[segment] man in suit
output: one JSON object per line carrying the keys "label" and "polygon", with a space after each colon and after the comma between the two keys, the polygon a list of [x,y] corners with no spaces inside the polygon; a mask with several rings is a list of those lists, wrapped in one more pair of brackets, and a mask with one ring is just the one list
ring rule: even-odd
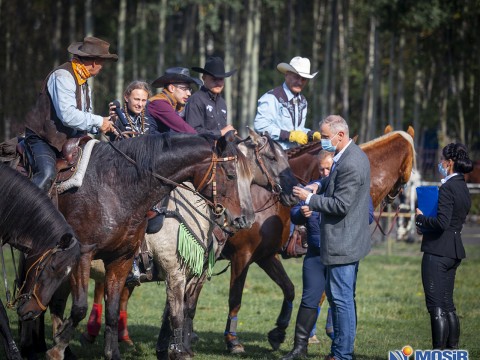
{"label": "man in suit", "polygon": [[[320,228],[321,238],[321,259],[326,268],[326,291],[332,310],[335,337],[331,346],[331,351],[326,359],[333,360],[352,360],[356,330],[355,290],[359,261],[369,253],[370,249],[369,215],[367,210],[369,206],[370,178],[370,164],[366,155],[349,137],[349,130],[346,121],[338,115],[331,115],[320,122],[320,131],[323,150],[335,151],[334,162],[330,175],[321,181],[316,192],[312,193],[305,189],[295,186],[293,193],[306,203],[310,210],[322,212]],[[298,311],[303,313],[306,324],[304,338],[297,341],[308,341],[308,336],[315,319],[316,308],[302,308]]]}

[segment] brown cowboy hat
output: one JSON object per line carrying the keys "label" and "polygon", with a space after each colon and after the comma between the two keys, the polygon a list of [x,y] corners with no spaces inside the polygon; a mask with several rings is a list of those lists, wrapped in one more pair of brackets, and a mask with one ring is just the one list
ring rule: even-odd
{"label": "brown cowboy hat", "polygon": [[111,54],[109,51],[110,44],[105,41],[95,37],[85,37],[83,42],[76,42],[71,44],[68,48],[68,52],[74,55],[77,55],[81,57],[96,58],[100,58],[115,61],[119,60],[117,54]]}
{"label": "brown cowboy hat", "polygon": [[236,69],[228,72],[225,72],[224,62],[223,62],[222,58],[218,57],[209,57],[206,61],[204,68],[194,67],[190,68],[194,71],[210,75],[217,78],[224,78],[229,77],[234,74],[237,70]]}
{"label": "brown cowboy hat", "polygon": [[194,83],[200,86],[204,83],[198,78],[191,77],[188,68],[178,67],[174,67],[166,70],[165,74],[158,78],[152,83],[152,87],[158,88],[163,87],[168,84],[187,83],[187,84]]}

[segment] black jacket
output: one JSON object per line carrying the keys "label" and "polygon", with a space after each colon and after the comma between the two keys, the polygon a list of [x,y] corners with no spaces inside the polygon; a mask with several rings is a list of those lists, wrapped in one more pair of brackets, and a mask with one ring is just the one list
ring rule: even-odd
{"label": "black jacket", "polygon": [[464,179],[463,175],[455,175],[439,188],[437,217],[427,217],[419,214],[416,218],[416,225],[429,231],[424,233],[422,242],[421,251],[435,255],[456,259],[462,259],[466,257],[465,252],[461,237],[461,231],[467,215],[471,206],[471,199],[470,194]]}

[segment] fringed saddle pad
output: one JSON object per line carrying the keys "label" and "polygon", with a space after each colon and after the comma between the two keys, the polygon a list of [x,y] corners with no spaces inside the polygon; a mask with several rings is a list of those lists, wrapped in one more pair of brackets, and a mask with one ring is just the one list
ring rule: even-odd
{"label": "fringed saddle pad", "polygon": [[215,253],[213,247],[205,251],[204,246],[200,245],[199,240],[183,223],[180,223],[178,233],[178,244],[177,251],[178,255],[181,259],[183,264],[190,270],[193,275],[198,277],[201,276],[204,270],[206,254],[208,250],[208,256],[206,270],[207,277],[211,277],[214,265],[215,265]]}

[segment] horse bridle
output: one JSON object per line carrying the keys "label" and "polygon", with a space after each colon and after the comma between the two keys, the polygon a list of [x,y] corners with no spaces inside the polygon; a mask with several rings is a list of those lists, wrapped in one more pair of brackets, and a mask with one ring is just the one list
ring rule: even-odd
{"label": "horse bridle", "polygon": [[[72,249],[79,241],[74,237],[68,247],[64,248],[57,244],[55,247],[50,249],[45,252],[30,266],[25,275],[25,279],[22,285],[18,290],[19,295],[17,296],[15,295],[16,291],[14,291],[14,299],[11,303],[8,298],[6,306],[11,309],[17,308],[16,307],[17,302],[24,299],[29,300],[33,297],[41,310],[45,311],[48,307],[42,303],[37,293],[37,284],[38,280],[44,269],[47,262],[55,253]],[[35,270],[35,275],[33,281],[33,285],[28,293],[20,294],[25,286],[28,279],[29,272],[33,269]]]}
{"label": "horse bridle", "polygon": [[278,194],[282,193],[283,190],[280,184],[275,182],[269,172],[265,165],[262,157],[260,153],[260,149],[261,150],[268,144],[268,140],[263,146],[258,146],[258,143],[255,147],[255,155],[259,165],[264,174],[265,174],[270,185],[273,193],[278,195]]}

